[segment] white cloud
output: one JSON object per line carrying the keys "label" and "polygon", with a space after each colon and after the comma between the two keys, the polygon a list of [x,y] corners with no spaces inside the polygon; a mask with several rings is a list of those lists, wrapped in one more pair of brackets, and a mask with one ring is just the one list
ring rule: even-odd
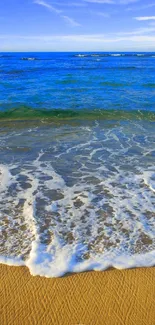
{"label": "white cloud", "polygon": [[58,13],[56,14],[60,14],[62,11],[57,9],[52,5],[51,5],[44,1],[40,0],[34,0],[34,3],[42,6],[53,12]]}
{"label": "white cloud", "polygon": [[141,17],[135,17],[136,20],[141,21],[155,20],[155,16],[145,16]]}
{"label": "white cloud", "polygon": [[91,34],[67,35],[38,35],[40,36],[34,35],[27,36],[17,35],[0,35],[0,39],[13,39],[34,40],[42,41],[47,42],[60,41],[81,42],[85,44],[85,42],[102,43],[115,43],[125,41],[130,42],[128,41],[135,42],[155,42],[155,35],[145,35],[137,33],[133,31],[132,31],[128,33],[122,33],[122,35],[119,33],[114,34],[110,36],[111,35],[99,34]]}
{"label": "white cloud", "polygon": [[56,8],[52,5],[42,0],[34,0],[34,3],[38,5],[40,5],[48,9],[49,11],[54,12],[59,15],[63,20],[64,18],[64,21],[68,23],[73,27],[82,26],[72,18],[68,16],[62,14],[63,12],[63,11]]}
{"label": "white cloud", "polygon": [[[131,51],[137,49],[137,50],[141,49],[141,51],[155,51],[155,25],[149,24],[147,27],[139,28],[128,31],[111,33],[97,34],[85,34],[53,35],[0,35],[1,42],[0,43],[0,49],[17,50],[27,50],[38,51],[42,50],[47,51],[87,51],[113,51],[115,50],[120,51],[124,50]],[[67,16],[63,16],[62,18],[74,26],[76,23]]]}
{"label": "white cloud", "polygon": [[75,26],[81,26],[79,23],[72,18],[69,17],[65,15],[60,16],[68,23],[72,26],[75,27],[73,26],[77,27]]}
{"label": "white cloud", "polygon": [[87,3],[81,2],[62,2],[64,3],[60,2],[53,2],[53,4],[55,4],[62,7],[62,6],[65,7],[86,7],[87,5]]}
{"label": "white cloud", "polygon": [[135,11],[142,10],[154,7],[155,5],[155,3],[151,3],[149,4],[139,6],[141,7],[138,6],[134,7],[130,7],[126,8],[126,11]]}
{"label": "white cloud", "polygon": [[117,35],[125,36],[130,35],[128,36],[137,35],[142,35],[146,34],[150,35],[150,34],[155,32],[155,25],[151,26],[153,27],[139,28],[138,29],[128,32],[118,32]]}
{"label": "white cloud", "polygon": [[141,35],[126,35],[122,36],[112,35],[111,37],[107,35],[97,34],[99,35],[91,35],[83,34],[81,35],[42,35],[38,36],[34,35],[29,36],[15,35],[0,35],[0,51],[19,51],[23,52],[30,51],[34,52],[41,51],[72,51],[70,52],[77,51],[119,51],[155,51],[155,36]]}

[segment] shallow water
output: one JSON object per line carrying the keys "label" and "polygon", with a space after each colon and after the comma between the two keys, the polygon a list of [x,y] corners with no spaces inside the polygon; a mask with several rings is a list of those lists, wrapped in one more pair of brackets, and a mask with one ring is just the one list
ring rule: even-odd
{"label": "shallow water", "polygon": [[[116,56],[99,56],[106,68],[113,71],[110,76],[97,67],[98,61],[92,61],[97,58],[91,54],[83,57],[73,54],[45,54],[44,61],[41,54],[29,54],[26,58],[41,58],[37,60],[21,60],[23,54],[13,54],[12,57],[2,58],[3,71],[6,68],[6,74],[3,73],[1,88],[5,78],[8,90],[0,94],[1,103],[0,124],[0,192],[1,242],[0,262],[15,265],[27,265],[32,275],[60,276],[68,272],[78,272],[91,269],[102,270],[112,266],[119,268],[154,265],[155,257],[155,116],[155,106],[153,84],[153,73],[155,66],[152,54],[142,57],[135,55],[122,57]],[[71,74],[71,65],[76,66],[83,71],[77,74],[80,81],[77,85],[73,82],[68,93],[66,89],[67,83],[61,87],[62,75],[67,77],[68,69]],[[133,73],[134,79],[128,69],[119,69],[118,68],[131,65],[138,66]],[[52,75],[50,69],[59,68],[60,62],[63,67],[59,75]],[[16,77],[14,72],[8,78],[8,71],[19,71],[22,65],[23,72]],[[39,76],[38,64],[47,66]],[[40,102],[34,99],[32,92],[37,92],[40,97]],[[107,80],[102,89],[98,86],[102,78]],[[18,92],[17,83],[26,89]],[[120,78],[118,85],[116,76],[118,70]],[[33,86],[30,93],[29,85],[32,81]],[[122,79],[126,84],[126,90],[122,84]],[[54,91],[56,81],[58,93]],[[79,96],[83,86],[83,90],[83,97]],[[47,86],[51,87],[52,91],[47,90]],[[126,101],[126,96],[133,100]],[[46,60],[49,55],[51,60]],[[31,75],[29,69],[33,70]],[[121,92],[125,93],[123,98]],[[145,86],[149,82],[150,86]],[[76,105],[72,105],[73,100]],[[143,68],[145,73],[141,72]]]}

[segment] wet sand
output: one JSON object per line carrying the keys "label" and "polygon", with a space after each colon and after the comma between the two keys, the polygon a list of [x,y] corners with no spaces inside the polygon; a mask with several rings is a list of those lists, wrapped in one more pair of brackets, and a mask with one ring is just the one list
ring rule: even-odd
{"label": "wet sand", "polygon": [[101,272],[90,272],[70,275],[62,278],[52,279],[37,277],[32,277],[26,267],[11,267],[0,264],[0,325],[29,325],[33,324],[40,325],[98,325],[155,325],[155,268],[146,268],[118,271],[120,270],[112,270]]}

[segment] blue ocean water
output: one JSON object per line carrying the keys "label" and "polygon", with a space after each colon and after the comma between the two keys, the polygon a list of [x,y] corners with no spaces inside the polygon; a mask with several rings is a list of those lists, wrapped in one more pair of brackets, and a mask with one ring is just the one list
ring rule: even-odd
{"label": "blue ocean water", "polygon": [[154,80],[155,70],[155,53],[124,53],[120,54],[112,53],[85,53],[81,54],[71,53],[6,53],[0,55],[0,110],[7,110],[11,108],[18,108],[24,106],[35,109],[68,109],[72,110],[93,109],[143,110],[153,111],[155,100],[155,84]]}
{"label": "blue ocean water", "polygon": [[109,267],[124,268],[155,265],[155,77],[155,53],[0,53],[0,225],[2,235],[0,241],[0,262],[15,265],[26,265],[32,274],[50,277],[63,275],[68,272],[78,272],[88,270],[103,270]]}

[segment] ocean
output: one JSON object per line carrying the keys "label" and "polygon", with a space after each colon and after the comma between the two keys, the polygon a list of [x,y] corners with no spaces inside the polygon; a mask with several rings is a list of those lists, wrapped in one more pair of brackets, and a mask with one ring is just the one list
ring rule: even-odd
{"label": "ocean", "polygon": [[112,267],[120,269],[153,266],[155,262],[155,53],[97,53],[0,53],[0,226],[1,230],[0,245],[0,263],[11,265],[26,265],[32,274],[49,277],[58,277],[68,273],[90,270],[104,270]]}

